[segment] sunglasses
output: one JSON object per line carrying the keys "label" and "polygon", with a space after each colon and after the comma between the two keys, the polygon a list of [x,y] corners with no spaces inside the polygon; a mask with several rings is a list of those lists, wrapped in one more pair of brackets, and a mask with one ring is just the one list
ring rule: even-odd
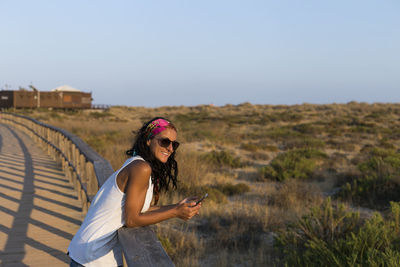
{"label": "sunglasses", "polygon": [[176,141],[172,141],[168,138],[161,138],[157,139],[158,141],[158,143],[161,147],[168,148],[172,142],[172,147],[174,151],[179,147],[180,143]]}

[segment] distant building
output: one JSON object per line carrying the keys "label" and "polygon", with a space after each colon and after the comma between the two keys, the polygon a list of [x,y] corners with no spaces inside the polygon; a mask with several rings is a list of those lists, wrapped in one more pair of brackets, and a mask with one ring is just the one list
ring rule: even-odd
{"label": "distant building", "polygon": [[32,87],[33,91],[21,90],[4,90],[0,91],[0,108],[40,108],[38,107],[47,108],[60,108],[73,109],[80,108],[82,109],[87,108],[91,108],[92,98],[92,93],[88,93],[82,92],[77,89],[65,85],[56,88],[51,91],[39,91]]}
{"label": "distant building", "polygon": [[77,89],[67,85],[62,85],[64,86],[60,86],[51,90],[53,92],[81,92],[81,91]]}

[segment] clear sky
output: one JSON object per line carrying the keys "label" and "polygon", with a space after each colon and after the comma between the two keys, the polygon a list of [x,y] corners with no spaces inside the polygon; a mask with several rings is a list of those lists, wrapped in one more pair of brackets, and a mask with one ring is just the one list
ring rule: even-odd
{"label": "clear sky", "polygon": [[0,0],[0,88],[28,87],[31,83],[44,92],[61,85],[68,85],[84,91],[92,91],[94,103],[103,104],[139,106],[187,105],[210,104],[221,105],[248,102],[260,104],[343,103],[351,101],[368,102],[400,102],[400,0],[337,0],[333,1],[313,0],[228,0],[145,0],[141,1],[59,0]]}

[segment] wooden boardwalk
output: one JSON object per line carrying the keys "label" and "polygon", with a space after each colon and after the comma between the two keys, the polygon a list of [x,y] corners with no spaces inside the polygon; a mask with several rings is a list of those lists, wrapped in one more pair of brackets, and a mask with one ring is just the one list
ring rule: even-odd
{"label": "wooden boardwalk", "polygon": [[5,124],[0,124],[0,266],[68,266],[69,258],[66,254],[69,243],[79,227],[83,218],[81,206],[76,193],[61,169],[41,148],[37,147],[27,135]]}

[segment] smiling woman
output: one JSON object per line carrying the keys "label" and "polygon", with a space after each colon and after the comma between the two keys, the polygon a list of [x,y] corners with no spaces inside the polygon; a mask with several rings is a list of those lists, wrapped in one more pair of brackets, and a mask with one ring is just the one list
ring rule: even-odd
{"label": "smiling woman", "polygon": [[[196,197],[188,197],[176,204],[156,207],[161,189],[166,191],[171,187],[176,188],[177,183],[178,167],[174,157],[178,147],[176,127],[166,118],[157,117],[144,124],[138,132],[132,148],[125,153],[130,156],[119,170],[110,176],[99,190],[92,202],[85,219],[80,228],[72,240],[68,249],[71,260],[71,266],[122,266],[122,255],[117,236],[117,230],[123,226],[134,227],[144,226],[157,223],[172,218],[177,218],[188,220],[198,213],[201,205],[196,205]],[[154,195],[154,206],[150,205]]]}

